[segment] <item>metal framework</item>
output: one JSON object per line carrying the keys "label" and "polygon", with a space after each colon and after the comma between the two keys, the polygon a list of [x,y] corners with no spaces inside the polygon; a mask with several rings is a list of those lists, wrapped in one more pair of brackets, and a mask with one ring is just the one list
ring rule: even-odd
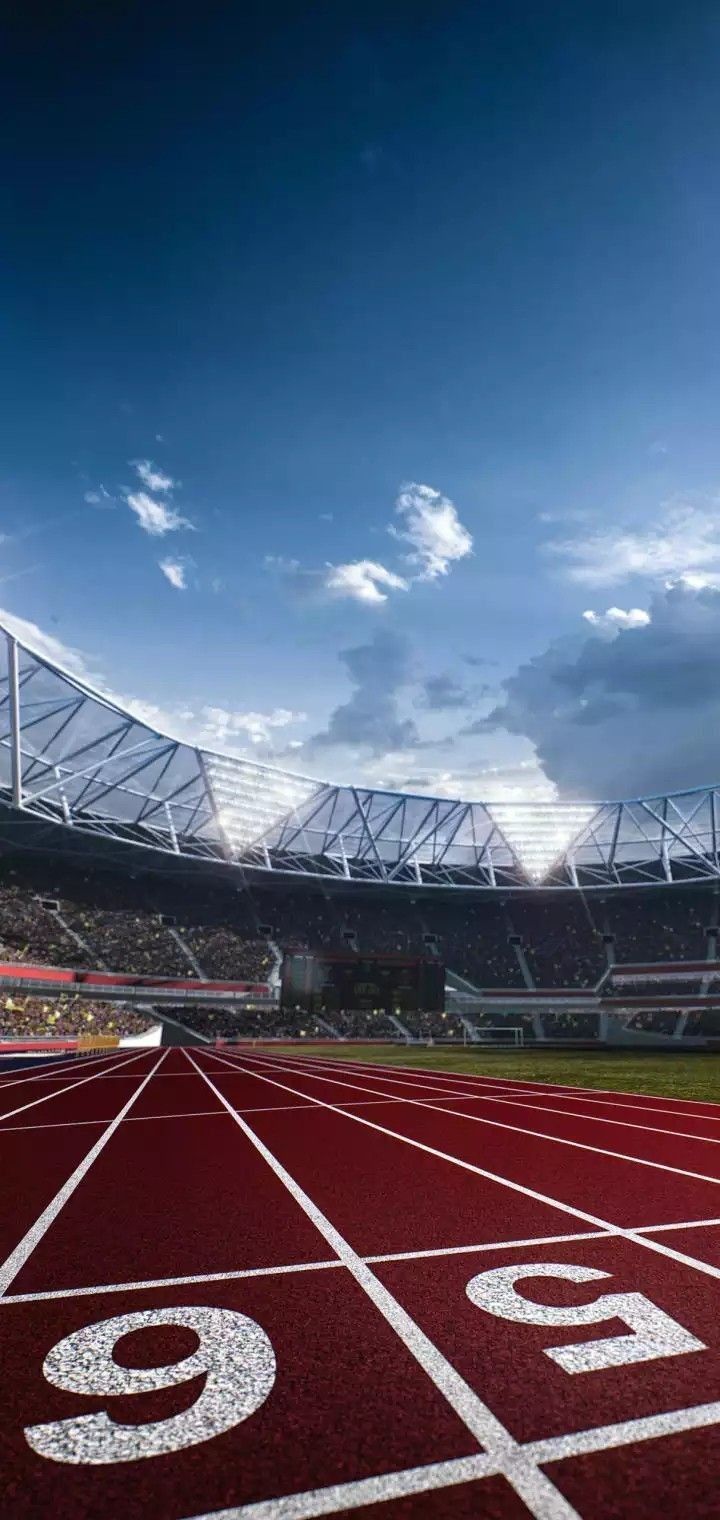
{"label": "metal framework", "polygon": [[704,881],[720,877],[718,846],[719,788],[711,787],[663,796],[613,802],[494,803],[453,800],[332,784],[182,743],[150,727],[108,697],[30,649],[0,625],[0,802],[18,818],[39,818],[79,833],[181,857],[212,860],[266,879],[289,877],[396,886],[515,891],[542,889],[603,889]]}

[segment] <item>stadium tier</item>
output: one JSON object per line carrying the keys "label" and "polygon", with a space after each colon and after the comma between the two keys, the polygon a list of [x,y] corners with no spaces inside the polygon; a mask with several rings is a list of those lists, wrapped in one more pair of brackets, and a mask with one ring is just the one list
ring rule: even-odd
{"label": "stadium tier", "polygon": [[[128,1036],[148,1025],[148,1007],[122,1015],[117,990],[106,1004],[96,988],[95,1010],[75,1006],[91,993],[54,987],[48,1008],[33,995],[14,1003],[13,965],[90,970],[134,978],[166,978],[197,989],[220,979],[259,993],[214,1005],[207,985],[202,1008],[182,993],[184,1026],[203,1036],[470,1039],[506,1022],[530,1041],[606,1038],[601,1009],[623,1007],[622,1028],[636,1034],[717,1033],[711,995],[718,990],[709,972],[684,986],[676,971],[672,1005],[656,995],[656,1011],[611,979],[624,963],[656,962],[706,966],[717,954],[720,872],[714,790],[637,801],[530,805],[463,802],[337,786],[181,744],[142,723],[130,712],[0,631],[0,957],[5,962],[6,1034],[37,1017],[37,1031],[91,1021]],[[281,964],[291,957],[386,957],[428,967],[445,994],[365,999],[347,996],[294,1008],[279,995]]]}

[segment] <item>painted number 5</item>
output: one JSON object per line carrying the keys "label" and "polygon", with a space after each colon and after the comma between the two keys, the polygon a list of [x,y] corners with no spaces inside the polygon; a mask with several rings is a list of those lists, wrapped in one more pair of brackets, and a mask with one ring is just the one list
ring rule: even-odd
{"label": "painted number 5", "polygon": [[704,1344],[642,1294],[638,1292],[603,1294],[587,1305],[546,1306],[529,1300],[516,1291],[515,1283],[529,1278],[550,1277],[577,1283],[606,1279],[612,1274],[588,1267],[550,1263],[543,1263],[497,1268],[480,1273],[467,1284],[466,1292],[472,1303],[483,1310],[501,1318],[525,1324],[552,1326],[573,1326],[592,1325],[614,1320],[624,1323],[632,1333],[546,1349],[545,1354],[571,1374],[617,1367],[706,1349]]}
{"label": "painted number 5", "polygon": [[[222,1434],[252,1415],[265,1401],[275,1382],[276,1366],[272,1346],[264,1330],[255,1321],[236,1311],[212,1307],[181,1307],[131,1313],[92,1324],[63,1338],[49,1353],[43,1365],[44,1376],[53,1386],[79,1395],[109,1397],[155,1391],[184,1383],[205,1373],[204,1387],[190,1408],[161,1421],[131,1425],[116,1423],[105,1411],[27,1427],[24,1433],[34,1452],[53,1461],[70,1464],[111,1464],[175,1452]],[[194,1352],[173,1364],[150,1369],[122,1368],[112,1355],[121,1336],[152,1326],[179,1326],[195,1332],[200,1344]]]}

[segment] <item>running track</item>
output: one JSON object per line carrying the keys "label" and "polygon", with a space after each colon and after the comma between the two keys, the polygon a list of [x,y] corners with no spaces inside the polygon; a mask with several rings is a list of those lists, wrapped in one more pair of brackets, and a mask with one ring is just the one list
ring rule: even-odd
{"label": "running track", "polygon": [[170,1050],[86,1058],[66,1067],[7,1073],[0,1081],[0,1379],[3,1516],[71,1520],[148,1516],[155,1520],[287,1520],[348,1512],[362,1520],[481,1516],[484,1520],[715,1517],[720,1508],[720,1106],[273,1053]]}

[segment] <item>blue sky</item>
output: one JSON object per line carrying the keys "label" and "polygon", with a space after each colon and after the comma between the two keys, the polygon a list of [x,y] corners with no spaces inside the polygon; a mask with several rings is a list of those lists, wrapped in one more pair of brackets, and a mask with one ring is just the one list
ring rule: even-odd
{"label": "blue sky", "polygon": [[2,63],[5,128],[1,162],[3,395],[0,464],[0,604],[68,658],[178,731],[329,777],[479,796],[607,795],[716,780],[713,656],[720,630],[719,237],[720,21],[713,5],[392,5],[276,9],[217,7],[171,17],[134,4],[17,21]]}

